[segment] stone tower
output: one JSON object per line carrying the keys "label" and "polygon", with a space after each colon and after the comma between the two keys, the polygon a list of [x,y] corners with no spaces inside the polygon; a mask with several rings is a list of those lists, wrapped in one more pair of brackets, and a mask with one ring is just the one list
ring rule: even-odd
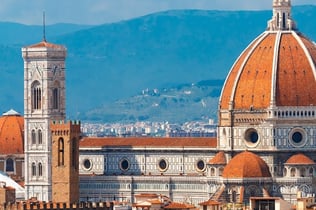
{"label": "stone tower", "polygon": [[50,128],[51,128],[52,138],[52,201],[55,202],[74,203],[79,201],[79,168],[78,170],[79,162],[78,164],[79,154],[80,122],[69,122],[65,123],[61,121],[52,121]]}
{"label": "stone tower", "polygon": [[25,169],[25,200],[35,196],[38,200],[47,201],[52,200],[52,170],[51,166],[52,162],[52,139],[50,127],[51,120],[58,121],[63,121],[65,118],[65,68],[66,48],[62,46],[49,43],[44,39],[42,42],[22,48],[22,54],[24,61],[24,121],[25,127],[24,131]]}

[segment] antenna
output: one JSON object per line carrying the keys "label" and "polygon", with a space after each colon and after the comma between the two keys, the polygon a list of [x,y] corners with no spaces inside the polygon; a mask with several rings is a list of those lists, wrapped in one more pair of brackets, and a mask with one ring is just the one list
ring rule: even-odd
{"label": "antenna", "polygon": [[45,22],[45,11],[43,11],[43,41],[46,42],[46,30],[45,32],[46,27]]}

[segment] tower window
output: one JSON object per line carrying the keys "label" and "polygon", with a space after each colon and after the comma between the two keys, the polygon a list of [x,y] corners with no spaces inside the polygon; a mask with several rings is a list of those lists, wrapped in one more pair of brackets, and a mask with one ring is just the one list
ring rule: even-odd
{"label": "tower window", "polygon": [[36,176],[36,165],[33,161],[32,166],[32,176]]}
{"label": "tower window", "polygon": [[36,144],[36,137],[35,130],[32,130],[31,133],[32,144]]}
{"label": "tower window", "polygon": [[58,104],[59,106],[59,93],[58,88],[54,88],[53,91],[53,109],[58,109],[59,108]]}
{"label": "tower window", "polygon": [[42,164],[40,163],[38,163],[38,175],[41,176],[42,176]]}
{"label": "tower window", "polygon": [[58,143],[58,166],[63,166],[64,164],[64,142],[63,138],[59,138]]}
{"label": "tower window", "polygon": [[40,130],[38,130],[38,144],[42,144],[42,131]]}
{"label": "tower window", "polygon": [[8,158],[6,161],[6,172],[14,172],[14,162],[12,158]]}
{"label": "tower window", "polygon": [[38,110],[42,108],[41,105],[42,107],[42,93],[40,85],[41,84],[37,81],[35,81],[32,85],[32,109],[34,110]]}

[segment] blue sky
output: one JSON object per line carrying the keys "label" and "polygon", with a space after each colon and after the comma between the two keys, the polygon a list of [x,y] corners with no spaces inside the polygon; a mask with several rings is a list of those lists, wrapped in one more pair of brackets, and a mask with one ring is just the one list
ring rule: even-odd
{"label": "blue sky", "polygon": [[[42,24],[42,14],[45,10],[47,24],[61,23],[94,24],[99,24],[119,21],[136,17],[160,11],[176,9],[189,9],[220,10],[271,10],[272,0],[1,0],[0,7],[0,21],[7,21],[28,24],[34,24],[38,25]],[[309,4],[316,5],[316,0],[292,0],[292,6],[298,5]]]}

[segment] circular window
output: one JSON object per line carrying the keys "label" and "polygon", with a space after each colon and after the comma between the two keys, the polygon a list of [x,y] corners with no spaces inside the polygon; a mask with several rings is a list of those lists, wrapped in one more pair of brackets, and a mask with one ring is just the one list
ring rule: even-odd
{"label": "circular window", "polygon": [[90,159],[85,159],[83,162],[83,166],[85,170],[90,170],[92,167],[92,163]]}
{"label": "circular window", "polygon": [[294,132],[292,135],[292,141],[295,143],[300,143],[303,139],[303,135],[299,132]]}
{"label": "circular window", "polygon": [[205,169],[205,164],[203,160],[199,160],[198,162],[197,160],[196,167],[198,171],[204,171]]}
{"label": "circular window", "polygon": [[301,147],[305,145],[307,138],[306,139],[306,134],[304,130],[300,128],[296,128],[292,130],[289,135],[289,139],[292,146],[297,147]]}
{"label": "circular window", "polygon": [[129,161],[126,159],[122,159],[120,162],[120,169],[124,171],[127,171],[129,169],[130,165]]}
{"label": "circular window", "polygon": [[244,138],[245,138],[247,146],[253,147],[256,146],[259,141],[259,136],[257,130],[253,128],[246,130]]}
{"label": "circular window", "polygon": [[168,164],[166,160],[165,159],[161,159],[158,164],[159,170],[162,171],[166,171],[168,168]]}

